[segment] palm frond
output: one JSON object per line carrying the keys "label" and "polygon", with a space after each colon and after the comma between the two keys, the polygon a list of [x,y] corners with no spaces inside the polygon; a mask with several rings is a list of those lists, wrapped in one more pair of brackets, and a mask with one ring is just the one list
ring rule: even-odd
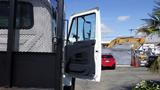
{"label": "palm frond", "polygon": [[152,19],[140,19],[146,22],[145,23],[149,26],[155,25],[154,24],[154,20]]}
{"label": "palm frond", "polygon": [[159,21],[160,20],[158,16],[152,14],[148,14],[151,18],[151,19],[155,21]]}
{"label": "palm frond", "polygon": [[160,6],[160,1],[155,1],[156,5],[159,6]]}
{"label": "palm frond", "polygon": [[146,21],[144,22],[148,25],[137,30],[137,34],[139,32],[143,32],[147,34],[148,35],[155,32],[159,31],[160,23],[160,1],[155,2],[156,4],[156,5],[153,10],[152,14],[147,14],[151,17],[146,19],[140,19],[144,21]]}
{"label": "palm frond", "polygon": [[147,34],[148,36],[150,33],[146,27],[141,27],[143,28],[139,28],[137,31],[137,33],[142,32]]}
{"label": "palm frond", "polygon": [[155,28],[156,27],[150,27],[146,26],[146,27],[139,28],[137,31],[137,33],[142,32],[147,34],[148,35],[152,33],[158,32],[160,30]]}
{"label": "palm frond", "polygon": [[141,19],[146,22],[149,27],[158,27],[156,26],[160,25],[160,17],[159,17],[155,15],[147,14],[152,18],[148,19]]}
{"label": "palm frond", "polygon": [[153,14],[159,17],[160,17],[160,1],[155,2],[156,4],[156,5],[153,10]]}

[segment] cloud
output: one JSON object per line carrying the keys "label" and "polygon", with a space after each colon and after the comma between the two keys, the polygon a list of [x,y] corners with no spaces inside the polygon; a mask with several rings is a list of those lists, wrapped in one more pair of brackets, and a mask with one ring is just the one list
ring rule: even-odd
{"label": "cloud", "polygon": [[102,23],[101,24],[101,33],[104,34],[112,33],[113,32],[109,27]]}
{"label": "cloud", "polygon": [[130,17],[130,16],[118,16],[117,19],[119,21],[126,21],[131,18]]}

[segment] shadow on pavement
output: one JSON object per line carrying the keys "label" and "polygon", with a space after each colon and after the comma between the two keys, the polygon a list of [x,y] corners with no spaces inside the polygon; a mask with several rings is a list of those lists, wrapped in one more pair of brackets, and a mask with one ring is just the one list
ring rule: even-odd
{"label": "shadow on pavement", "polygon": [[102,70],[115,70],[115,68],[111,67],[102,67]]}

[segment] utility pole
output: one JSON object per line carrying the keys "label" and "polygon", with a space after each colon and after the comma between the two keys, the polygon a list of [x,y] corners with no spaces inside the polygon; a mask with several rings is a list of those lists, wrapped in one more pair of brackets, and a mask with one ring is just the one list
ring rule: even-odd
{"label": "utility pole", "polygon": [[130,36],[132,36],[133,31],[138,30],[136,29],[129,29],[130,33]]}
{"label": "utility pole", "polygon": [[133,33],[134,29],[129,29],[130,33],[130,36],[132,36],[132,31]]}

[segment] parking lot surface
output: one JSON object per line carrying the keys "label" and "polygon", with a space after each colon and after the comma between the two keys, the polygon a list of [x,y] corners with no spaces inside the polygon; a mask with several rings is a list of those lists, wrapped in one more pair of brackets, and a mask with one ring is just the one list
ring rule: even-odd
{"label": "parking lot surface", "polygon": [[[75,90],[131,90],[135,85],[137,83],[142,80],[153,80],[160,81],[160,75],[156,74],[154,74],[148,71],[147,68],[143,67],[139,68],[125,67],[118,67],[114,70],[108,70],[106,69],[102,71],[101,80],[101,82],[95,82],[87,80],[76,79],[76,83]],[[31,88],[29,89],[15,88],[8,89],[0,88],[0,90],[54,90],[52,89],[37,89]]]}
{"label": "parking lot surface", "polygon": [[137,68],[129,67],[117,67],[116,70],[103,70],[102,73],[101,78],[101,82],[96,82],[85,80],[77,79],[76,82],[75,90],[131,90],[135,85],[137,83],[142,80],[153,80],[160,81],[160,75],[156,74],[154,74],[148,71],[148,69],[144,67]]}

